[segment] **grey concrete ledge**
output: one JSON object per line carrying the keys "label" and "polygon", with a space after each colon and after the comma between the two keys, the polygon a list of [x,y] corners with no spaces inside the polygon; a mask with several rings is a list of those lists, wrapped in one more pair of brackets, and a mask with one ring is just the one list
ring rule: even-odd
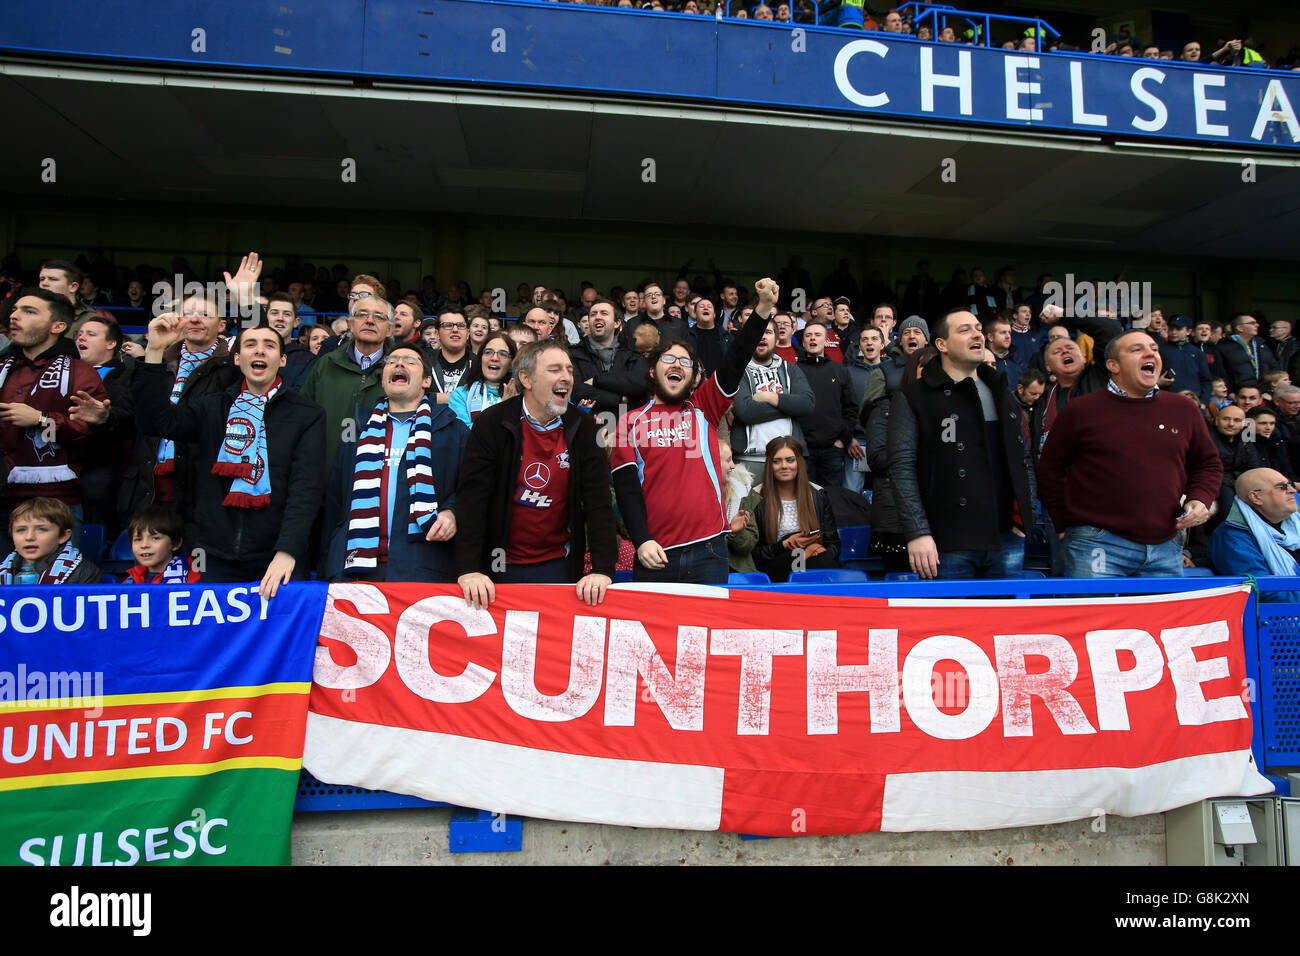
{"label": "grey concrete ledge", "polygon": [[1166,844],[1163,815],[1156,814],[1133,818],[1105,817],[1105,831],[1093,830],[1102,821],[1086,820],[1072,823],[988,831],[891,833],[744,840],[737,834],[644,829],[524,819],[521,852],[450,853],[448,849],[449,808],[305,813],[294,816],[292,835],[293,865],[931,865],[1164,865]]}

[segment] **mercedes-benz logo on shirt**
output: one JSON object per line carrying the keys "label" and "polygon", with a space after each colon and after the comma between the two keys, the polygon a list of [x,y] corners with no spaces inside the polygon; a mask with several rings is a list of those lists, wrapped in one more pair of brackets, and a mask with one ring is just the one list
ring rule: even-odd
{"label": "mercedes-benz logo on shirt", "polygon": [[535,490],[539,490],[547,486],[549,482],[549,469],[543,464],[539,462],[535,462],[529,466],[525,472],[524,477],[525,484],[530,488]]}

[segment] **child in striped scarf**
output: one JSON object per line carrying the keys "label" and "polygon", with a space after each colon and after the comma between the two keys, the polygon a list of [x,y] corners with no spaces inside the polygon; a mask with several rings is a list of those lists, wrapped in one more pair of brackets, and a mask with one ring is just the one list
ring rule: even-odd
{"label": "child in striped scarf", "polygon": [[191,584],[200,581],[199,571],[192,569],[183,551],[183,524],[179,515],[172,509],[161,505],[154,505],[139,512],[128,525],[127,533],[137,565],[130,568],[123,583],[152,584]]}
{"label": "child in striped scarf", "polygon": [[80,551],[70,543],[75,519],[66,504],[54,498],[36,497],[21,501],[10,515],[9,523],[14,549],[0,564],[0,585],[73,584],[101,583],[101,572],[95,565],[86,560]]}

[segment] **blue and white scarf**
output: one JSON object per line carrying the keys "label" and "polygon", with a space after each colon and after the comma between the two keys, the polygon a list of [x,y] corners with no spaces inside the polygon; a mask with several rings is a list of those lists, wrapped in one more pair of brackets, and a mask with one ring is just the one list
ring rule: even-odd
{"label": "blue and white scarf", "polygon": [[[82,553],[69,542],[63,545],[47,568],[40,573],[38,584],[63,584],[84,561]],[[0,568],[0,585],[10,585],[18,583],[23,561],[17,551],[13,551],[5,559]]]}
{"label": "blue and white scarf", "polygon": [[1293,576],[1300,574],[1300,567],[1289,552],[1300,548],[1300,513],[1292,513],[1281,523],[1280,530],[1267,522],[1245,501],[1237,496],[1235,504],[1274,575]]}
{"label": "blue and white scarf", "polygon": [[[203,352],[191,352],[183,343],[180,351],[177,372],[169,400],[172,405],[177,405],[186,383],[195,370],[214,354],[216,347],[216,343]],[[155,475],[167,475],[175,472],[175,443],[170,439],[161,439],[158,448]]]}
{"label": "blue and white scarf", "polygon": [[[389,401],[385,399],[377,405],[358,441],[346,549],[345,570],[374,569],[382,558],[387,559],[388,531],[386,518],[387,482],[387,460],[392,431],[389,416]],[[432,410],[425,396],[417,408],[405,452],[409,508],[407,532],[409,540],[421,540],[437,516],[437,500],[431,472]]]}
{"label": "blue and white scarf", "polygon": [[468,386],[466,400],[467,410],[472,422],[483,411],[501,401],[502,387],[498,385],[493,387],[481,380]]}
{"label": "blue and white scarf", "polygon": [[122,584],[178,584],[197,583],[200,577],[198,573],[192,570],[186,555],[178,554],[171,558],[160,573],[155,574],[139,564],[129,569]]}
{"label": "blue and white scarf", "polygon": [[263,509],[270,504],[269,461],[264,415],[266,407],[282,387],[282,381],[278,376],[265,394],[256,394],[243,387],[228,411],[224,435],[217,460],[212,467],[212,474],[234,478],[222,505],[251,509]]}

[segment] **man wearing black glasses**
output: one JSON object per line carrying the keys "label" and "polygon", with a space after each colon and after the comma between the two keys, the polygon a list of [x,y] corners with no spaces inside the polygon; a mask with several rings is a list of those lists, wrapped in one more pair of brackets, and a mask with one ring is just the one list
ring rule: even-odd
{"label": "man wearing black glasses", "polygon": [[636,328],[646,324],[652,325],[658,330],[661,345],[674,340],[690,341],[690,328],[685,318],[674,318],[666,312],[667,301],[660,285],[654,282],[648,282],[641,288],[641,297],[644,303],[643,311],[632,320],[624,323],[621,340],[625,348],[634,349]]}
{"label": "man wearing black glasses", "polygon": [[326,490],[324,535],[327,551],[323,569],[330,580],[449,582],[454,580],[452,542],[456,533],[455,496],[459,467],[469,432],[448,407],[431,401],[432,374],[426,352],[419,345],[396,345],[382,361],[383,398],[358,425],[356,437],[341,443]]}
{"label": "man wearing black glasses", "polygon": [[693,349],[682,340],[665,340],[647,356],[652,401],[621,416],[616,430],[611,458],[612,475],[620,509],[637,551],[633,580],[725,585],[728,576],[727,521],[722,492],[723,479],[716,430],[740,384],[747,363],[765,332],[780,291],[775,281],[769,278],[756,283],[759,303],[754,313],[760,320],[747,322],[728,348],[715,374],[701,384],[704,375]]}
{"label": "man wearing black glasses", "polygon": [[450,395],[469,371],[473,358],[468,349],[468,324],[463,312],[456,310],[444,310],[438,317],[440,349],[436,353],[432,365],[433,387],[438,404],[447,404],[450,400]]}

